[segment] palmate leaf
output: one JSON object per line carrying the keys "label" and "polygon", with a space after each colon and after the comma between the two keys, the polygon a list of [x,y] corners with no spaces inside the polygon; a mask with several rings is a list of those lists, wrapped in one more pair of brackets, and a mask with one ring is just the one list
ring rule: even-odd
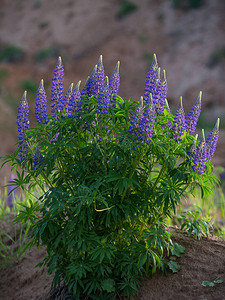
{"label": "palmate leaf", "polygon": [[77,279],[85,278],[87,273],[92,271],[92,269],[88,263],[88,262],[81,261],[77,261],[75,262],[71,262],[66,269],[69,275],[72,276],[74,275]]}
{"label": "palmate leaf", "polygon": [[115,292],[115,281],[112,279],[107,279],[103,281],[101,285],[102,289],[110,293],[113,292]]}
{"label": "palmate leaf", "polygon": [[37,219],[37,215],[43,206],[43,204],[38,201],[32,201],[31,199],[28,200],[28,204],[25,204],[21,202],[16,203],[22,208],[19,210],[19,214],[16,216],[15,221],[17,223],[21,222],[24,223],[31,222],[31,224],[34,224]]}
{"label": "palmate leaf", "polygon": [[123,176],[123,175],[116,172],[112,172],[114,173],[109,174],[108,179],[107,177],[105,181],[109,183],[112,182],[116,181],[116,182],[113,189],[114,193],[114,196],[118,191],[119,195],[122,195],[123,191],[128,189],[129,186],[132,190],[133,189],[136,187],[140,187],[139,183],[135,180],[134,179]]}

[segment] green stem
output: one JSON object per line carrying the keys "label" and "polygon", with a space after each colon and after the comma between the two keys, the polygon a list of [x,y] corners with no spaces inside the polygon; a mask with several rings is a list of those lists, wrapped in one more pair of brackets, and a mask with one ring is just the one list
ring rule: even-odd
{"label": "green stem", "polygon": [[[138,155],[134,161],[133,165],[132,163],[133,169],[133,170],[130,175],[129,178],[130,179],[132,178],[137,167],[140,162],[140,161],[142,154],[141,154],[139,155]],[[124,199],[127,191],[129,189],[124,189],[121,200],[122,203]]]}
{"label": "green stem", "polygon": [[163,163],[162,167],[156,180],[152,189],[154,192],[154,190],[156,187],[163,173],[165,164]]}

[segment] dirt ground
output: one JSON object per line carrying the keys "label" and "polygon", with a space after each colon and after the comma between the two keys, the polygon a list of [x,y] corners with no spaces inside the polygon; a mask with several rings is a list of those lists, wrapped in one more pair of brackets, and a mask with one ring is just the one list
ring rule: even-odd
{"label": "dirt ground", "polygon": [[[186,233],[173,233],[173,240],[181,245],[185,247],[185,253],[175,260],[181,265],[181,270],[176,273],[170,273],[167,277],[159,272],[142,282],[138,295],[133,300],[211,300],[225,300],[225,242],[216,237],[212,236],[208,239],[197,240],[192,237],[188,237]],[[45,254],[45,250],[41,247],[38,249],[34,247],[28,250],[23,258],[20,262],[14,263],[8,267],[0,267],[0,300],[45,300],[50,290],[51,282],[53,276],[49,276],[46,271],[42,274],[40,268],[34,268],[36,264],[44,258]],[[201,286],[202,282],[208,280],[213,281],[218,278],[222,279],[224,283],[216,284],[214,288]],[[8,233],[13,235],[12,223],[7,224],[0,220],[0,226]],[[172,227],[171,231],[175,231],[175,227]]]}

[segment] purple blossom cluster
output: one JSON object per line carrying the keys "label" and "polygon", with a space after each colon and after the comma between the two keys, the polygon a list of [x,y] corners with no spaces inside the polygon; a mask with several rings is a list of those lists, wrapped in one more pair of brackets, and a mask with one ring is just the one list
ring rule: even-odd
{"label": "purple blossom cluster", "polygon": [[[161,78],[160,75],[160,69],[157,62],[156,56],[154,53],[153,62],[147,74],[144,93],[144,107],[136,111],[132,118],[130,129],[130,133],[135,131],[138,140],[145,140],[147,125],[153,131],[155,119],[157,115],[162,115],[165,108],[170,115],[171,114],[167,99],[167,82],[164,70]],[[186,133],[191,134],[195,133],[197,123],[201,110],[201,104],[202,92],[200,91],[196,102],[188,113],[186,117],[182,103],[182,97],[180,97],[180,102],[174,115],[173,122],[167,121],[166,125],[160,125],[163,130],[167,127],[167,133],[172,134],[171,138],[173,138],[178,144]],[[204,172],[207,161],[210,161],[214,154],[218,138],[219,128],[219,119],[213,130],[205,140],[204,135],[197,148],[194,144],[189,150],[189,157],[193,164],[192,168],[200,174]],[[151,101],[154,110],[151,110],[153,116],[148,120],[146,119],[147,115],[145,111]],[[150,125],[147,121],[153,122]]]}
{"label": "purple blossom cluster", "polygon": [[99,93],[98,96],[97,104],[97,108],[96,112],[100,114],[105,114],[109,112],[109,110],[108,112],[110,102],[110,98],[109,83],[108,78],[106,75],[104,87]]}
{"label": "purple blossom cluster", "polygon": [[91,74],[87,79],[85,84],[81,92],[81,96],[88,97],[94,96],[97,100],[97,113],[104,114],[108,113],[109,106],[116,107],[116,98],[118,94],[120,84],[120,80],[119,69],[120,62],[118,62],[112,74],[109,79],[105,75],[104,68],[102,60],[102,56],[100,56],[98,63],[94,68]]}
{"label": "purple blossom cluster", "polygon": [[36,98],[35,114],[37,119],[37,122],[40,123],[46,124],[48,122],[47,105],[47,100],[45,91],[44,86],[43,80],[41,80],[37,93]]}
{"label": "purple blossom cluster", "polygon": [[116,95],[117,95],[119,90],[120,82],[119,68],[120,62],[117,62],[117,64],[109,80],[109,93],[111,105],[114,107],[116,107]]}
{"label": "purple blossom cluster", "polygon": [[147,104],[149,103],[150,95],[151,94],[153,99],[153,95],[155,95],[155,91],[157,86],[158,72],[159,67],[158,66],[156,55],[154,53],[153,60],[152,64],[147,74],[146,79],[145,86],[144,95],[143,99],[145,104]]}
{"label": "purple blossom cluster", "polygon": [[68,116],[68,117],[72,118],[73,117],[80,117],[80,113],[82,112],[82,105],[81,94],[79,90],[80,85],[81,81],[79,81],[75,87],[73,91],[72,89],[73,87],[72,83],[67,93],[67,98],[65,102],[66,104],[66,109]]}
{"label": "purple blossom cluster", "polygon": [[131,124],[129,128],[129,132],[130,134],[134,134],[136,136],[137,142],[138,144],[143,142],[150,143],[153,135],[154,129],[155,113],[155,109],[152,98],[152,96],[150,93],[150,100],[146,107],[143,104],[143,97],[140,99],[138,107],[131,119]]}
{"label": "purple blossom cluster", "polygon": [[[116,107],[116,97],[118,93],[120,83],[119,68],[119,61],[117,64],[109,80],[107,76],[105,76],[104,68],[102,60],[102,56],[100,56],[98,63],[94,68],[90,76],[87,80],[81,92],[80,91],[80,80],[74,88],[72,83],[64,95],[64,69],[61,58],[60,56],[54,71],[51,90],[51,112],[53,116],[61,115],[62,116],[66,116],[70,118],[79,117],[81,116],[82,108],[82,97],[89,97],[94,96],[97,100],[97,108],[96,112],[100,114],[104,114],[108,113],[109,105]],[[17,121],[17,126],[19,134],[19,155],[22,162],[28,150],[29,143],[27,135],[24,134],[30,126],[29,119],[29,109],[26,97],[26,91],[21,100],[18,112]],[[43,80],[41,80],[36,96],[35,111],[36,118],[38,123],[47,124],[48,122],[48,112],[47,99]],[[38,165],[43,158],[39,151],[35,151],[34,158],[34,168]]]}
{"label": "purple blossom cluster", "polygon": [[[184,111],[182,103],[182,97],[180,97],[180,102],[175,114],[172,129],[173,127],[173,136],[176,140],[177,142],[181,141],[181,139],[185,132],[189,133],[190,134],[194,134],[199,116],[201,111],[201,102],[202,92],[200,92],[196,102],[193,106],[189,112],[186,117]],[[168,106],[167,101],[165,101],[166,105],[167,106]],[[167,107],[167,111],[169,111],[168,109]],[[171,127],[169,124],[167,125]]]}
{"label": "purple blossom cluster", "polygon": [[25,157],[28,150],[28,138],[25,134],[28,129],[30,128],[29,115],[29,108],[26,97],[27,92],[25,91],[21,100],[20,103],[18,111],[17,120],[17,127],[19,135],[19,146],[18,144],[19,150],[19,156],[21,161],[23,161]]}
{"label": "purple blossom cluster", "polygon": [[219,130],[219,125],[220,119],[218,119],[213,129],[207,137],[205,140],[204,129],[202,135],[203,136],[198,146],[199,147],[196,147],[196,143],[193,144],[188,153],[190,158],[193,163],[192,167],[194,171],[197,171],[200,175],[204,172],[206,164],[206,162],[211,160],[214,154],[216,148],[217,140],[218,142]]}
{"label": "purple blossom cluster", "polygon": [[174,118],[172,130],[173,130],[173,135],[177,142],[181,141],[181,137],[184,135],[186,127],[185,122],[185,115],[182,103],[182,97],[180,97],[180,102],[178,107],[175,113]]}
{"label": "purple blossom cluster", "polygon": [[207,160],[207,145],[205,139],[204,130],[202,130],[202,138],[198,146],[194,148],[192,154],[191,153],[192,159],[192,164],[193,162],[192,169],[196,172],[198,172],[198,174],[202,174],[204,172]]}
{"label": "purple blossom cluster", "polygon": [[146,78],[144,94],[144,102],[147,106],[150,100],[150,94],[152,95],[153,103],[157,116],[163,114],[164,109],[166,104],[167,92],[167,83],[165,71],[164,69],[162,77],[160,77],[160,69],[158,66],[156,55],[154,53],[152,64],[147,74]]}
{"label": "purple blossom cluster", "polygon": [[[152,99],[155,110],[156,115],[162,115],[165,108],[170,115],[170,111],[167,100],[167,81],[165,71],[164,69],[163,72],[162,77],[160,77],[160,69],[158,65],[156,56],[154,53],[152,64],[147,74],[146,78],[144,94],[144,104],[147,106],[150,100],[150,95],[152,95]],[[173,131],[173,139],[174,137],[178,143],[181,139],[185,132],[192,134],[194,134],[201,109],[201,100],[202,92],[200,92],[198,98],[196,102],[190,111],[185,118],[185,115],[182,103],[182,98],[176,111],[174,117],[174,121],[172,125],[170,121],[165,125],[168,129],[168,134],[170,129],[174,130]],[[162,126],[163,129],[165,129],[165,126]]]}
{"label": "purple blossom cluster", "polygon": [[102,60],[102,55],[101,55],[98,62],[96,69],[95,75],[95,79],[94,83],[95,83],[93,87],[93,92],[96,96],[97,95],[103,91],[105,84],[105,75],[104,68]]}
{"label": "purple blossom cluster", "polygon": [[61,57],[59,57],[58,62],[55,68],[54,72],[54,76],[52,80],[51,97],[51,111],[53,115],[57,114],[58,111],[63,111],[64,107],[63,98],[64,84],[63,86],[64,76],[64,70],[62,62]]}
{"label": "purple blossom cluster", "polygon": [[213,129],[207,137],[206,140],[207,150],[207,154],[208,160],[211,160],[214,154],[219,135],[219,126],[220,120],[219,117]]}
{"label": "purple blossom cluster", "polygon": [[186,124],[186,129],[190,134],[194,134],[196,127],[197,123],[201,110],[201,102],[202,92],[200,91],[199,95],[196,102],[188,114],[187,114],[185,122]]}
{"label": "purple blossom cluster", "polygon": [[84,86],[81,92],[81,95],[83,96],[92,97],[90,96],[94,95],[94,88],[93,90],[95,83],[95,77],[97,66],[96,64],[90,76],[89,75]]}

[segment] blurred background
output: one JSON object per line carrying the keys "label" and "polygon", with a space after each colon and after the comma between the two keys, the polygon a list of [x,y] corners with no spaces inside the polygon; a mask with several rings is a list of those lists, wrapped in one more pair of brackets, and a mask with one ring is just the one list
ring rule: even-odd
{"label": "blurred background", "polygon": [[[145,78],[152,61],[153,53],[157,54],[159,66],[166,71],[168,83],[168,101],[170,106],[175,108],[178,104],[179,97],[183,95],[183,102],[186,114],[196,101],[199,91],[203,91],[202,104],[203,108],[199,122],[199,127],[211,131],[218,117],[222,118],[219,142],[213,161],[216,166],[225,166],[225,151],[224,147],[225,139],[224,123],[225,107],[225,1],[221,0],[83,0],[15,0],[11,1],[1,0],[0,5],[0,156],[12,153],[15,149],[15,144],[17,136],[16,121],[18,106],[24,90],[27,90],[32,124],[35,124],[34,106],[35,102],[35,96],[40,80],[44,79],[46,89],[50,96],[51,80],[58,56],[62,56],[65,72],[65,89],[72,81],[75,85],[81,79],[81,88],[102,53],[106,75],[110,75],[115,67],[117,60],[121,62],[120,72],[121,76],[120,95],[126,98],[132,97],[138,100],[144,94]],[[4,178],[10,174],[9,168],[5,167],[0,171],[0,184],[3,184]]]}

